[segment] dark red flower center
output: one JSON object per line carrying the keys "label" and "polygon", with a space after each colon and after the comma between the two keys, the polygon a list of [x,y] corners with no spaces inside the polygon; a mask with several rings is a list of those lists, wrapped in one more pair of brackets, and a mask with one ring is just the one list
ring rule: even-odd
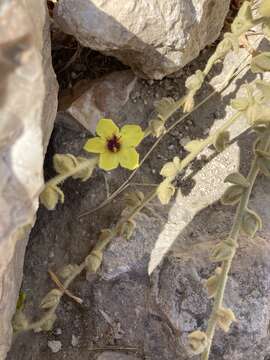
{"label": "dark red flower center", "polygon": [[115,135],[113,135],[113,137],[109,139],[107,139],[107,147],[109,151],[114,152],[114,153],[119,151],[121,146],[120,142],[120,138],[119,138]]}

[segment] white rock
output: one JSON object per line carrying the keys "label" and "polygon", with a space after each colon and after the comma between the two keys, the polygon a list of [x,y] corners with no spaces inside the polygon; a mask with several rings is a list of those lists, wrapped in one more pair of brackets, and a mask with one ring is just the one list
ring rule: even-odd
{"label": "white rock", "polygon": [[[88,130],[95,134],[96,126],[100,118],[107,117],[115,118],[116,115],[128,100],[130,94],[133,89],[137,79],[133,72],[129,70],[125,70],[123,71],[117,71],[104,76],[96,80],[90,81],[84,92],[74,101],[67,107],[67,111],[82,125]],[[65,99],[61,101],[66,103]]]}
{"label": "white rock", "polygon": [[28,235],[33,223],[38,204],[38,193],[43,183],[43,165],[44,155],[52,129],[57,105],[57,83],[51,65],[49,26],[46,3],[42,0],[5,0],[0,2],[0,134],[0,311],[1,315],[0,328],[0,359],[4,359],[11,343],[12,330],[11,321],[16,305],[17,298],[22,278],[24,254]]}
{"label": "white rock", "polygon": [[73,334],[72,335],[71,343],[73,347],[76,347],[77,346],[79,342],[79,338]]}
{"label": "white rock", "polygon": [[230,0],[195,0],[191,1],[183,0],[117,0],[94,0],[90,1],[80,0],[59,0],[55,9],[54,15],[55,19],[64,31],[75,36],[81,44],[91,48],[116,57],[129,66],[139,75],[147,78],[160,79],[179,70],[186,64],[198,56],[199,52],[207,45],[216,40],[224,23],[225,17],[229,7]]}
{"label": "white rock", "polygon": [[52,341],[48,341],[48,346],[54,354],[55,353],[56,353],[60,351],[62,347],[62,343],[60,341],[56,340],[50,340]]}

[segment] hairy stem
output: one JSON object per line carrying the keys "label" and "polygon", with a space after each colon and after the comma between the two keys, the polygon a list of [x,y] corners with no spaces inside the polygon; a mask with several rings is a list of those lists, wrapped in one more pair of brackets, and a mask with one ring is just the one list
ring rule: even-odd
{"label": "hairy stem", "polygon": [[[215,298],[213,307],[212,312],[209,319],[208,326],[206,332],[208,340],[208,344],[206,349],[203,353],[201,359],[204,360],[208,360],[212,344],[213,338],[217,324],[217,317],[216,315],[219,308],[222,307],[226,285],[228,280],[228,276],[235,253],[234,251],[228,260],[224,261],[222,264],[222,271],[220,275],[220,279],[218,289]],[[255,182],[257,176],[259,172],[259,168],[257,162],[257,156],[255,156],[250,169],[247,179],[250,185],[244,192],[238,205],[233,225],[231,229],[229,237],[235,242],[235,250],[237,246],[237,242],[241,226],[241,223],[244,212],[247,207],[251,192]],[[269,145],[270,139],[267,133],[260,146],[261,150],[267,150]]]}

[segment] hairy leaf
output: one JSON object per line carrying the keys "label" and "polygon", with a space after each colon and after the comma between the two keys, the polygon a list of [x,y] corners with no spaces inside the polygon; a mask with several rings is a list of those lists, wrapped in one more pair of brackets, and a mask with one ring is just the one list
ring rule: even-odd
{"label": "hairy leaf", "polygon": [[133,220],[129,220],[121,224],[117,230],[119,235],[124,237],[127,240],[131,239],[130,238],[133,234],[134,230],[136,226],[136,224]]}
{"label": "hairy leaf", "polygon": [[141,191],[137,191],[136,189],[136,191],[129,193],[125,195],[125,198],[127,205],[133,208],[141,205],[144,199],[144,195]]}
{"label": "hairy leaf", "polygon": [[265,20],[262,26],[262,29],[264,34],[269,41],[270,39],[270,19],[266,19],[268,20]]}
{"label": "hairy leaf", "polygon": [[244,187],[239,185],[233,185],[229,187],[228,187],[225,192],[221,198],[221,200],[222,204],[227,205],[234,205],[238,203],[239,202],[244,190]]}
{"label": "hairy leaf", "polygon": [[265,176],[269,177],[270,175],[270,153],[268,152],[263,151],[258,149],[255,149],[255,152],[258,157],[257,161],[258,167],[259,165],[260,170]]}
{"label": "hairy leaf", "polygon": [[259,167],[261,172],[265,175],[265,176],[270,177],[270,161],[267,159],[260,157],[257,161]]}
{"label": "hairy leaf", "polygon": [[75,264],[69,264],[65,266],[58,272],[59,276],[63,279],[67,279],[68,278],[78,270],[79,266]]}
{"label": "hairy leaf", "polygon": [[238,98],[234,99],[231,100],[230,104],[232,108],[238,111],[244,111],[248,108],[249,104],[249,99],[245,97]]}
{"label": "hairy leaf", "polygon": [[167,178],[161,182],[157,189],[157,194],[159,199],[162,204],[168,204],[175,191],[175,188],[171,183],[169,178]]}
{"label": "hairy leaf", "polygon": [[251,67],[251,71],[254,73],[261,73],[266,71],[270,71],[270,52],[263,52],[258,55],[252,58]]}
{"label": "hairy leaf", "polygon": [[149,127],[153,136],[157,137],[157,138],[161,136],[166,130],[164,125],[164,121],[158,118],[156,118],[149,121]]}
{"label": "hairy leaf", "polygon": [[24,313],[20,310],[18,310],[13,317],[12,321],[12,325],[15,332],[22,331],[26,329],[28,325],[29,324],[27,319]]}
{"label": "hairy leaf", "polygon": [[218,287],[220,279],[220,275],[222,271],[221,267],[217,267],[215,270],[215,274],[207,279],[204,284],[205,288],[207,289],[208,295],[209,298],[213,298],[216,294]]}
{"label": "hairy leaf", "polygon": [[188,339],[189,347],[193,354],[196,355],[200,354],[204,351],[207,346],[208,341],[206,333],[203,332],[199,330],[196,330],[188,335]]}
{"label": "hairy leaf", "polygon": [[251,7],[249,2],[245,1],[241,7],[236,18],[234,20],[231,26],[231,32],[237,36],[238,36],[250,29],[253,25],[253,21]]}
{"label": "hairy leaf", "polygon": [[215,148],[218,152],[222,152],[227,146],[229,142],[230,138],[230,133],[228,131],[224,131],[222,132],[221,132],[217,135],[215,140],[214,143]]}
{"label": "hairy leaf", "polygon": [[70,171],[74,169],[78,163],[76,157],[71,154],[55,154],[53,157],[53,165],[56,172],[60,174],[65,174]]}
{"label": "hairy leaf", "polygon": [[230,238],[227,239],[222,241],[215,245],[212,250],[210,256],[211,261],[216,262],[221,262],[227,260],[232,257],[235,252],[236,246],[236,244],[234,240]]}
{"label": "hairy leaf", "polygon": [[259,9],[260,14],[264,17],[270,17],[270,4],[269,0],[261,0],[261,3]]}
{"label": "hairy leaf", "polygon": [[41,326],[41,330],[46,331],[51,331],[55,322],[57,319],[57,317],[55,313],[53,313]]}
{"label": "hairy leaf", "polygon": [[241,224],[241,228],[245,234],[246,234],[251,237],[253,237],[257,231],[261,229],[262,227],[262,221],[258,214],[255,212],[249,209],[246,209],[243,215]]}
{"label": "hairy leaf", "polygon": [[225,332],[228,332],[230,328],[232,322],[236,321],[236,318],[232,310],[227,308],[223,308],[223,307],[217,310],[217,323],[220,328]]}
{"label": "hairy leaf", "polygon": [[261,92],[265,100],[268,101],[270,100],[270,83],[266,81],[262,80],[256,80],[255,83],[256,88]]}
{"label": "hairy leaf", "polygon": [[201,145],[203,141],[204,140],[193,140],[189,142],[184,146],[185,150],[186,150],[191,153],[194,152],[198,152],[196,151],[200,150]]}
{"label": "hairy leaf", "polygon": [[81,179],[83,182],[88,180],[92,175],[94,169],[96,165],[96,162],[94,158],[92,162],[89,161],[89,159],[82,157],[76,157],[78,164],[82,164],[83,162],[87,162],[88,164],[88,166],[80,171],[73,174],[72,178],[75,179]]}
{"label": "hairy leaf", "polygon": [[245,177],[241,174],[238,172],[234,172],[236,173],[232,173],[227,176],[224,181],[226,183],[228,182],[233,184],[242,186],[246,188],[250,187],[249,186],[249,183]]}
{"label": "hairy leaf", "polygon": [[100,267],[102,262],[103,256],[103,252],[99,250],[93,250],[87,257],[85,261],[86,267],[88,272],[92,273],[96,273]]}
{"label": "hairy leaf", "polygon": [[166,163],[162,168],[160,172],[160,176],[161,175],[164,177],[169,177],[174,178],[177,174],[179,170],[180,166],[180,160],[178,157],[174,157],[173,161],[171,162]]}
{"label": "hairy leaf", "polygon": [[46,185],[45,188],[40,195],[40,202],[49,210],[54,210],[59,200],[62,204],[64,201],[64,194],[62,190],[58,187],[55,185]]}
{"label": "hairy leaf", "polygon": [[171,114],[172,112],[173,106],[175,103],[175,102],[173,98],[165,97],[160,100],[155,102],[155,108],[157,112],[159,117],[161,117],[162,120],[166,120]]}
{"label": "hairy leaf", "polygon": [[40,307],[43,309],[49,309],[53,307],[59,303],[60,298],[62,294],[62,292],[61,291],[57,289],[53,289],[43,298],[40,304]]}
{"label": "hairy leaf", "polygon": [[204,74],[201,70],[197,70],[194,74],[187,78],[185,85],[187,89],[191,90],[195,92],[200,89],[204,80]]}

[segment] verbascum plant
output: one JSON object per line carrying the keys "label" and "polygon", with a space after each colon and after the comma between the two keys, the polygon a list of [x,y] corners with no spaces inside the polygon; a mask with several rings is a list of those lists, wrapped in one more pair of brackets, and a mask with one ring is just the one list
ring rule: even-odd
{"label": "verbascum plant", "polygon": [[[210,146],[214,146],[217,152],[224,151],[230,140],[229,126],[244,118],[248,125],[257,135],[253,148],[254,158],[247,178],[237,172],[230,174],[224,181],[231,184],[222,197],[222,204],[227,205],[237,205],[236,215],[230,233],[227,237],[215,245],[211,251],[210,260],[217,265],[213,274],[204,282],[209,298],[213,300],[213,309],[209,319],[207,330],[195,329],[188,337],[190,351],[194,354],[201,355],[201,360],[208,360],[216,328],[228,332],[232,323],[236,320],[233,310],[225,307],[223,303],[225,289],[232,261],[237,251],[239,234],[242,232],[252,238],[262,226],[262,220],[256,212],[248,207],[249,198],[257,176],[260,172],[266,176],[270,177],[270,83],[262,80],[256,80],[244,86],[245,96],[231,100],[231,106],[235,112],[221,127],[204,139],[191,140],[185,147],[187,154],[182,160],[177,156],[163,166],[160,173],[164,180],[147,195],[137,191],[128,194],[125,207],[119,220],[111,229],[103,229],[95,246],[80,265],[68,264],[56,274],[50,272],[51,277],[57,286],[46,295],[39,306],[46,311],[38,321],[30,322],[24,314],[23,308],[19,307],[14,317],[13,323],[15,331],[23,331],[32,329],[36,331],[47,331],[51,329],[56,319],[56,310],[63,295],[68,296],[79,303],[83,301],[70,292],[68,288],[75,278],[84,271],[88,273],[97,273],[102,263],[104,250],[115,236],[121,236],[127,240],[131,237],[136,226],[136,215],[152,200],[157,197],[162,204],[168,204],[176,191],[175,186],[177,178],[203,150]],[[186,118],[192,111],[205,103],[210,96],[197,105],[195,99],[212,67],[230,52],[238,52],[242,37],[255,26],[260,25],[265,36],[270,39],[270,0],[262,0],[259,7],[259,15],[254,16],[249,0],[244,2],[232,24],[230,33],[226,33],[207,63],[203,71],[198,70],[186,80],[186,94],[176,102],[170,98],[165,98],[156,103],[155,116],[150,119],[148,127],[143,131],[138,125],[125,125],[121,130],[109,119],[101,119],[96,129],[97,137],[89,139],[83,148],[88,152],[97,154],[92,158],[76,157],[70,154],[56,154],[53,160],[54,168],[58,175],[46,183],[40,197],[41,203],[50,210],[54,209],[58,202],[64,202],[64,195],[59,185],[69,177],[85,181],[89,179],[96,166],[109,171],[121,166],[133,171],[129,177],[101,206],[107,203],[126,189],[137,170],[165,135]],[[252,52],[249,56],[249,67],[253,73],[262,73],[270,70],[270,52]],[[137,148],[146,136],[152,136],[158,139],[140,162]],[[187,113],[167,129],[166,122],[179,109]],[[233,77],[237,75],[237,71],[233,70],[223,84],[221,91]]]}

